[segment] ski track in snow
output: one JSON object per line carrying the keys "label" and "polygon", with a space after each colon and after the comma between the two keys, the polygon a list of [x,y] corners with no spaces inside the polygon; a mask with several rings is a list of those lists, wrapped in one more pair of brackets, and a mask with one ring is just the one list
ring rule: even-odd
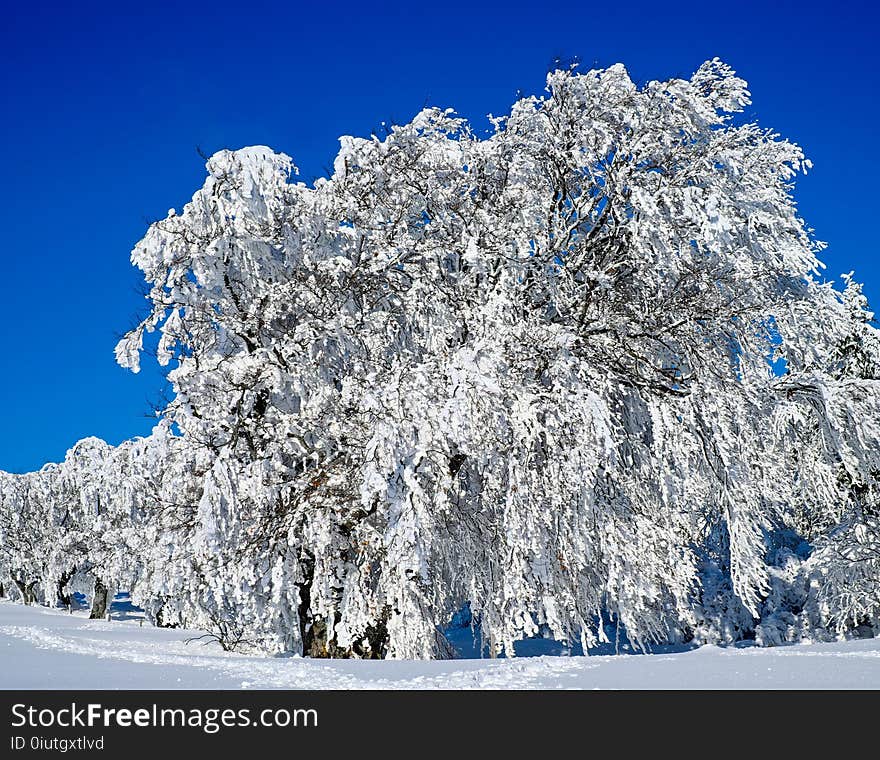
{"label": "ski track in snow", "polygon": [[[453,672],[402,679],[375,678],[366,679],[342,673],[331,665],[305,661],[300,658],[268,658],[221,653],[209,656],[193,655],[193,647],[201,646],[196,643],[187,645],[182,640],[167,642],[159,652],[154,643],[134,641],[113,642],[113,648],[108,650],[108,639],[61,634],[48,628],[17,626],[0,626],[0,633],[26,642],[38,649],[51,649],[74,655],[81,655],[142,664],[199,668],[219,673],[225,679],[240,680],[240,688],[373,689],[402,689],[467,688],[484,689],[520,687],[527,688],[537,679],[544,680],[549,676],[573,677],[579,674],[571,672],[570,662],[560,658],[542,657],[525,660],[500,660],[482,663],[480,670],[472,673]],[[85,625],[78,629],[86,633],[97,630],[109,630],[105,627],[95,628]],[[464,661],[445,661],[456,664]]]}
{"label": "ski track in snow", "polygon": [[[201,633],[139,626],[137,621],[90,621],[82,614],[2,603],[0,607],[0,688],[51,688],[51,670],[43,666],[52,655],[62,655],[57,661],[74,670],[66,678],[82,676],[85,688],[140,688],[143,670],[126,671],[144,665],[161,683],[149,682],[148,688],[333,689],[487,689],[576,688],[880,688],[880,639],[782,647],[773,649],[705,647],[673,654],[578,657],[544,656],[506,660],[396,661],[321,661],[292,657],[263,657],[223,652],[216,644],[185,643],[187,638]],[[96,661],[104,664],[96,676]],[[26,673],[35,673],[31,686]],[[65,682],[56,688],[75,688]]]}

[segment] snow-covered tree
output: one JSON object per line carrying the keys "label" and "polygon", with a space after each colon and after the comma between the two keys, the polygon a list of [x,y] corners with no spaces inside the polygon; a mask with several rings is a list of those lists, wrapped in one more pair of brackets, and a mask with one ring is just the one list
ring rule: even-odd
{"label": "snow-covered tree", "polygon": [[[112,508],[88,530],[88,568],[104,584],[125,583],[156,623],[204,627],[223,644],[319,656],[432,657],[449,653],[441,628],[467,604],[493,655],[538,632],[590,646],[606,639],[609,623],[640,647],[658,641],[729,641],[756,634],[769,644],[808,629],[842,631],[877,619],[876,513],[880,345],[861,287],[847,275],[843,293],[820,278],[819,250],[791,200],[793,178],[810,165],[798,145],[734,116],[750,102],[745,82],[715,59],[687,78],[635,86],[623,66],[581,73],[573,68],[548,75],[546,96],[521,99],[484,139],[451,110],[427,109],[381,138],[343,138],[332,176],[304,185],[289,157],[264,147],[219,152],[207,162],[208,180],[183,209],[152,225],[131,256],[150,284],[150,313],[115,349],[119,362],[137,372],[146,333],[158,331],[158,355],[175,392],[154,435],[101,454],[102,475],[85,466],[74,488],[82,505],[107,489]],[[817,550],[793,552],[792,539]]]}

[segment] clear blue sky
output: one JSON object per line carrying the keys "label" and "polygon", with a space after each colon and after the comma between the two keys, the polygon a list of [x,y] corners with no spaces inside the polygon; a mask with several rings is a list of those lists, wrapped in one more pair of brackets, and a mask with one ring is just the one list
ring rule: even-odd
{"label": "clear blue sky", "polygon": [[15,3],[5,9],[0,31],[3,170],[0,199],[3,234],[0,317],[3,362],[0,374],[0,469],[23,471],[60,458],[78,438],[95,434],[113,443],[150,431],[149,402],[157,400],[164,381],[151,360],[137,377],[114,365],[113,346],[143,305],[128,254],[151,220],[186,202],[204,179],[203,163],[196,153],[263,143],[293,156],[306,180],[321,175],[332,162],[341,134],[368,135],[382,120],[407,120],[425,104],[452,107],[481,125],[486,112],[504,113],[518,92],[539,93],[551,59],[579,56],[585,65],[622,63],[641,81],[691,73],[704,59],[719,55],[749,81],[754,103],[750,111],[765,125],[802,144],[816,165],[796,191],[803,217],[830,246],[825,255],[830,279],[854,268],[876,306],[880,308],[880,267],[873,257],[878,195],[874,156],[878,134],[878,12],[868,3],[703,2],[455,2],[362,3],[274,2],[90,3]]}

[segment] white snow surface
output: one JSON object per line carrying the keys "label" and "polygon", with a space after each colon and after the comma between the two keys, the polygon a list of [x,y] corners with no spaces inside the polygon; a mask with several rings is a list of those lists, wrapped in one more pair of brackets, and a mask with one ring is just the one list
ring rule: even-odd
{"label": "white snow surface", "polygon": [[547,656],[489,660],[471,659],[431,661],[313,660],[295,657],[267,657],[225,653],[216,644],[185,643],[200,632],[142,626],[137,618],[108,621],[87,619],[86,614],[0,602],[0,688],[7,689],[873,689],[880,688],[880,638],[768,648],[722,648],[710,646],[668,654],[575,657]]}

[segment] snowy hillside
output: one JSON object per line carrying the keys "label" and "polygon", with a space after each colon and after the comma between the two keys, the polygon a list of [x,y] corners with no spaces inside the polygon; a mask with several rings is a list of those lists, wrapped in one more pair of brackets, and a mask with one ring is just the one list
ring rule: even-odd
{"label": "snowy hillside", "polygon": [[523,689],[616,689],[751,688],[772,689],[801,688],[880,689],[880,639],[762,649],[754,647],[730,649],[708,647],[668,654],[585,657],[533,657],[510,660],[399,661],[313,660],[298,658],[254,657],[225,653],[215,644],[185,643],[186,639],[199,633],[142,626],[137,618],[109,622],[88,620],[84,613],[70,614],[37,606],[29,606],[0,602],[0,688],[114,689],[298,689]]}

